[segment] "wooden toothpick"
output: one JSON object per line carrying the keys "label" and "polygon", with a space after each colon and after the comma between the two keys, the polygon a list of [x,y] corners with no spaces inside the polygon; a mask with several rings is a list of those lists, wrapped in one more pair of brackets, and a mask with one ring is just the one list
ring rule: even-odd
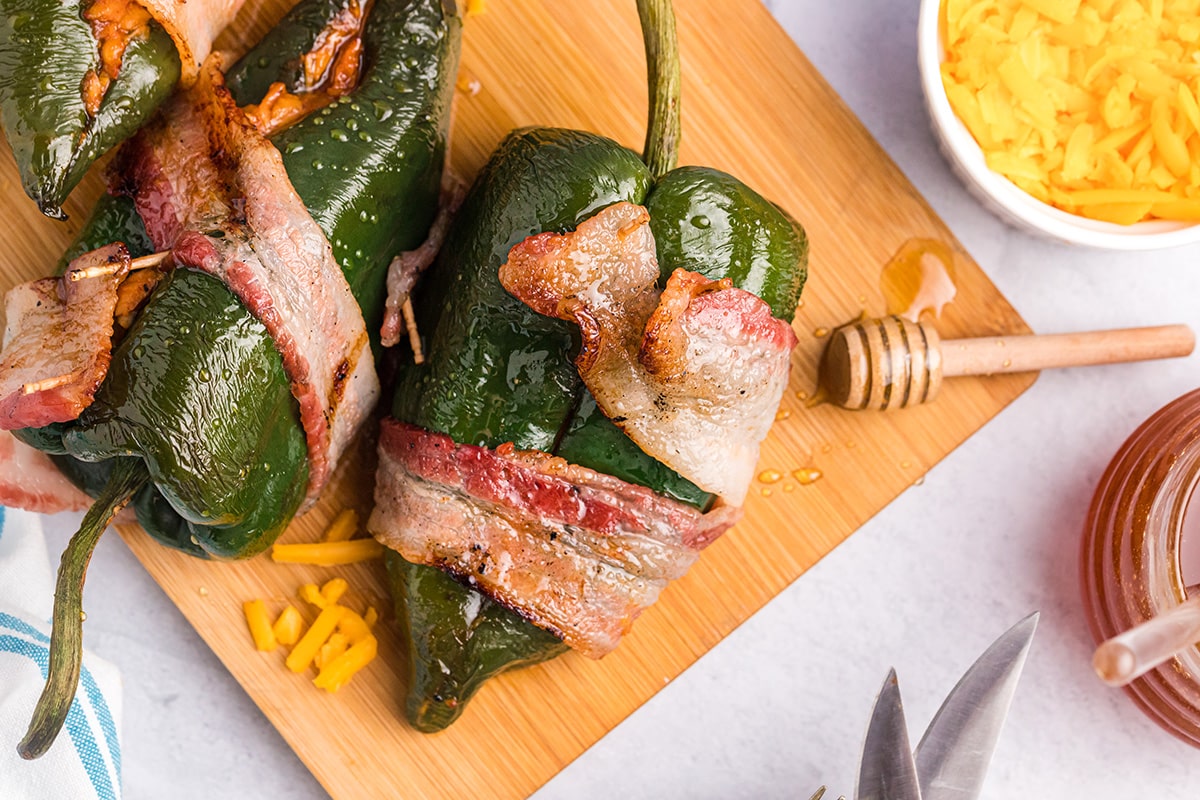
{"label": "wooden toothpick", "polygon": [[76,378],[76,372],[66,374],[28,383],[22,384],[22,394],[28,395],[47,390],[69,383]]}
{"label": "wooden toothpick", "polygon": [[424,358],[415,318],[415,313],[412,305],[411,298],[407,298],[402,306],[401,310],[405,323],[410,343],[411,348],[413,352],[414,363],[419,364],[424,363]]}
{"label": "wooden toothpick", "polygon": [[[115,274],[122,270],[123,265],[119,263],[111,263],[67,271],[68,280],[75,281]],[[133,271],[157,267],[169,259],[171,255],[170,251],[161,251],[148,255],[133,259],[129,263],[128,271]]]}

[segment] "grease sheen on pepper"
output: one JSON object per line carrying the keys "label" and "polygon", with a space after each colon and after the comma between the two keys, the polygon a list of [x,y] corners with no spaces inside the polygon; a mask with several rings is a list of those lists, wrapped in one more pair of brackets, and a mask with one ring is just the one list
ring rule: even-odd
{"label": "grease sheen on pepper", "polygon": [[87,112],[81,88],[88,70],[99,69],[99,51],[89,23],[82,17],[90,0],[0,0],[0,117],[16,161],[24,189],[46,215],[63,219],[62,204],[95,160],[136,131],[149,119],[179,81],[182,66],[173,40],[157,22],[150,21],[146,37],[133,40],[126,48],[118,77],[110,84],[94,117]]}
{"label": "grease sheen on pepper", "polygon": [[[68,474],[95,493],[115,458],[135,456],[145,460],[152,482],[133,499],[140,523],[159,541],[192,553],[223,558],[248,557],[266,548],[289,522],[303,500],[308,471],[305,440],[282,361],[263,325],[253,318],[222,283],[208,275],[183,269],[167,274],[115,352],[107,379],[79,421],[21,437],[54,452]],[[453,5],[442,0],[377,0],[364,32],[364,70],[359,88],[274,137],[295,189],[330,240],[370,331],[379,329],[387,265],[395,252],[420,243],[436,210],[460,28]],[[309,48],[339,3],[305,0],[229,73],[229,87],[240,104],[258,101],[271,81],[290,81],[290,64]],[[78,242],[73,249],[90,250],[118,231],[143,244],[145,236],[127,198],[104,198],[83,234],[98,239]]]}

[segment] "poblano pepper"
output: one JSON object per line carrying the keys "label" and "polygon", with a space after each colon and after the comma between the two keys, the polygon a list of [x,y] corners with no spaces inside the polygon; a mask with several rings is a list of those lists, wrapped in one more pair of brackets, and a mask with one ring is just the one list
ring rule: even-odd
{"label": "poblano pepper", "polygon": [[[106,378],[92,403],[77,421],[21,433],[23,439],[53,454],[68,476],[105,503],[119,507],[131,499],[140,523],[160,542],[199,555],[242,559],[263,551],[286,526],[303,500],[308,476],[306,440],[279,353],[266,330],[219,280],[203,273],[178,268],[161,281],[116,349]],[[420,244],[436,212],[461,28],[452,0],[375,0],[363,33],[363,68],[357,89],[274,136],[293,186],[329,240],[371,332],[379,330],[387,268],[394,253]],[[259,101],[269,83],[294,80],[294,65],[343,4],[340,0],[304,0],[228,74],[228,86],[240,105]],[[21,753],[36,757],[54,738],[77,684],[77,650],[51,675]],[[71,253],[86,251],[119,236],[136,256],[149,245],[128,198],[104,198]],[[79,601],[75,592],[66,587],[56,600],[55,625],[67,624]],[[63,557],[86,559],[90,552],[73,545]],[[86,525],[107,521],[96,514],[85,519]]]}
{"label": "poblano pepper", "polygon": [[91,0],[0,0],[0,117],[15,157],[25,191],[48,217],[63,218],[62,204],[95,160],[129,136],[146,122],[179,81],[182,67],[175,43],[158,23],[150,19],[125,48],[117,77],[106,87],[97,106],[90,108],[85,89],[86,78],[104,72],[99,46],[90,24],[84,17]]}
{"label": "poblano pepper", "polygon": [[[651,78],[651,106],[645,160],[608,138],[575,130],[528,128],[507,136],[478,176],[452,226],[443,250],[416,297],[418,321],[429,337],[426,364],[404,368],[391,408],[394,417],[450,436],[457,441],[493,447],[503,443],[555,453],[573,463],[640,484],[702,509],[712,497],[645,453],[599,411],[572,363],[579,342],[571,324],[539,315],[503,290],[497,275],[511,248],[528,236],[546,231],[565,232],[612,203],[627,201],[648,206],[664,283],[670,271],[680,266],[712,278],[730,277],[735,285],[765,299],[775,316],[791,321],[806,277],[807,242],[803,229],[783,211],[732,176],[703,166],[674,169],[678,136],[678,72],[673,15],[669,0],[638,0]],[[560,640],[431,567],[414,565],[389,550],[386,563],[397,616],[409,642],[409,683],[405,705],[410,722],[421,731],[439,731],[453,722],[485,679],[506,669],[551,658],[566,649]]]}

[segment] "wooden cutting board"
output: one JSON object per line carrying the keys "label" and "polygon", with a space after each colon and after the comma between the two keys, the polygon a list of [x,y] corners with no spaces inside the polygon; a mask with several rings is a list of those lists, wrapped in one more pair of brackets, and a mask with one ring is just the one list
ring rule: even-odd
{"label": "wooden cutting board", "polygon": [[[381,657],[337,695],[328,695],[283,668],[283,650],[261,655],[253,649],[240,612],[243,600],[263,597],[273,613],[294,601],[297,586],[343,574],[352,585],[349,601],[387,607],[381,564],[329,569],[278,565],[263,557],[239,564],[208,564],[159,547],[135,527],[120,531],[134,552],[334,797],[525,797],[623,719],[883,507],[1032,383],[1031,375],[950,381],[935,404],[883,415],[809,406],[824,332],[863,313],[884,313],[879,268],[903,243],[917,237],[943,241],[956,252],[958,295],[938,321],[943,337],[1028,332],[1022,321],[871,137],[756,0],[677,0],[683,67],[683,164],[707,164],[736,174],[804,222],[812,242],[811,274],[795,324],[800,340],[784,405],[763,451],[760,468],[784,475],[776,482],[755,481],[743,522],[708,549],[697,566],[642,617],[617,652],[596,663],[571,653],[551,663],[502,676],[483,689],[458,724],[433,737],[411,731],[400,716],[404,652],[388,625],[381,625]],[[509,128],[537,124],[593,129],[639,150],[644,136],[645,69],[633,0],[504,0],[467,20],[453,138],[452,169],[469,178]],[[46,274],[82,222],[101,187],[95,173],[69,202],[70,223],[43,219],[23,196],[6,148],[0,168],[0,281],[6,286]],[[317,509],[293,523],[282,541],[315,540],[337,510],[351,504],[367,515],[373,457],[364,446]],[[234,50],[257,38],[290,4],[285,0],[264,0],[245,11],[223,43]],[[820,479],[805,484],[792,474],[797,469],[819,470]]]}

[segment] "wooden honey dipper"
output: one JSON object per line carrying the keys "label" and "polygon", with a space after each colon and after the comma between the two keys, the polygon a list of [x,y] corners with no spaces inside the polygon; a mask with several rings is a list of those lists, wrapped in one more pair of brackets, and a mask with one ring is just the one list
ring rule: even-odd
{"label": "wooden honey dipper", "polygon": [[1000,336],[942,341],[932,325],[889,315],[881,319],[858,321],[834,330],[820,364],[820,385],[832,403],[855,410],[902,408],[930,401],[937,395],[944,377],[1034,371],[1047,368],[1092,365],[1185,356],[1192,352],[1196,340],[1192,331],[1186,324],[1065,334]]}

